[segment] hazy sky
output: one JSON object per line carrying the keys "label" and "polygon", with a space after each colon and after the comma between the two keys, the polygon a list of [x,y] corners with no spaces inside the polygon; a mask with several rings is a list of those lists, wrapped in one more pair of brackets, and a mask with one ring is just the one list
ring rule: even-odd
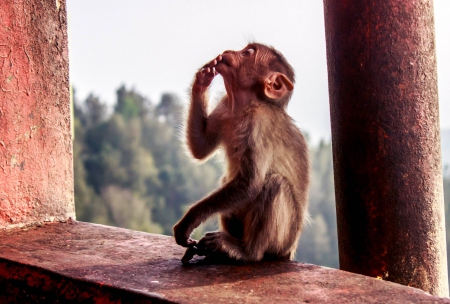
{"label": "hazy sky", "polygon": [[[68,0],[69,27],[70,81],[77,88],[78,99],[84,99],[90,91],[111,105],[115,100],[115,91],[122,84],[132,87],[155,103],[159,102],[162,92],[174,92],[187,101],[187,90],[197,69],[212,58],[227,49],[242,49],[250,40],[272,45],[282,52],[296,71],[296,87],[289,108],[289,114],[294,118],[301,129],[309,133],[314,141],[323,138],[330,139],[330,131],[324,25],[323,0],[268,0],[229,0],[225,1],[203,0],[188,1],[178,0],[152,1],[146,0]],[[450,0],[435,0],[436,40],[437,46],[441,125],[444,129],[450,127]],[[222,90],[222,80],[217,76],[213,84],[214,92]]]}

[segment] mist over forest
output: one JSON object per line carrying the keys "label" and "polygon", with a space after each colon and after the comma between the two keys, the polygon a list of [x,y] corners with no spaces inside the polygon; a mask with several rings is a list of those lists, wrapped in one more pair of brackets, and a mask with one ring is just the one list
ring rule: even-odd
{"label": "mist over forest", "polygon": [[[73,95],[74,117],[74,154],[75,200],[77,220],[91,222],[149,232],[172,235],[172,226],[184,213],[188,206],[217,187],[222,172],[222,164],[220,154],[202,164],[193,161],[185,151],[181,132],[183,104],[176,94],[164,93],[157,102],[151,101],[135,90],[122,86],[116,92],[116,100],[114,106],[110,108],[96,96],[91,94],[84,100],[78,100],[75,89]],[[296,257],[298,261],[338,268],[337,234],[331,144],[321,140],[319,144],[309,146],[312,170],[309,209],[311,220],[306,226],[302,234]],[[450,160],[450,130],[443,130],[442,135],[443,158],[447,165],[444,169],[444,181],[445,209],[447,221],[450,219],[450,170],[448,164]],[[194,237],[199,239],[205,231],[217,229],[217,223],[213,220],[196,229]],[[450,244],[450,227],[447,222],[447,244]]]}

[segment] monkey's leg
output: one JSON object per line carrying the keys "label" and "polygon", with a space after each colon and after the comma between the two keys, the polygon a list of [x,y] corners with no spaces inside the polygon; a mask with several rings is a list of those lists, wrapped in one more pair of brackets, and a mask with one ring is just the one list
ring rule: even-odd
{"label": "monkey's leg", "polygon": [[[225,223],[224,228],[231,231],[209,232],[198,242],[198,247],[205,251],[206,255],[217,252],[225,252],[230,258],[241,261],[261,261],[266,253],[272,257],[283,258],[289,257],[294,249],[301,224],[298,220],[300,216],[294,202],[290,187],[286,179],[278,175],[270,175],[266,180],[262,191],[253,202],[249,204],[248,209],[243,220],[243,234],[241,238],[233,237],[232,234],[236,235],[230,228],[233,222]],[[237,220],[233,217],[233,221]]]}
{"label": "monkey's leg", "polygon": [[243,176],[241,171],[232,180],[223,185],[218,189],[189,208],[189,209],[178,223],[174,225],[173,229],[176,242],[181,246],[188,247],[195,242],[189,238],[193,230],[210,217],[215,214],[224,214],[231,213],[235,210],[245,208],[246,212],[248,209],[248,205],[257,197],[264,185],[264,178],[259,181],[256,177],[249,181],[247,177]]}

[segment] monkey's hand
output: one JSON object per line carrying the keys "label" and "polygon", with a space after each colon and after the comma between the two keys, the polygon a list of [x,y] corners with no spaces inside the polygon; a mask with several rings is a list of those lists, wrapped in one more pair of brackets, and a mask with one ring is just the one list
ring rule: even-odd
{"label": "monkey's hand", "polygon": [[197,249],[194,247],[189,247],[185,252],[181,260],[183,264],[189,264],[189,262],[194,256],[197,252]]}
{"label": "monkey's hand", "polygon": [[200,256],[204,256],[205,254],[202,250],[197,248],[196,246],[192,246],[187,249],[181,260],[183,264],[189,264],[189,261],[196,255]]}
{"label": "monkey's hand", "polygon": [[175,239],[177,244],[182,246],[185,247],[191,247],[196,245],[197,241],[194,240],[189,237],[192,232],[192,228],[191,230],[185,223],[184,219],[182,219],[173,227],[173,231]]}
{"label": "monkey's hand", "polygon": [[195,255],[202,256],[208,256],[214,253],[221,252],[221,248],[223,241],[223,237],[222,239],[223,233],[221,232],[210,232],[205,234],[205,235],[197,244],[190,246],[185,252],[181,260],[183,264],[189,264],[189,262]]}
{"label": "monkey's hand", "polygon": [[222,56],[220,55],[213,60],[205,65],[197,72],[194,83],[193,88],[196,91],[200,92],[204,92],[210,85],[215,76],[218,74],[215,69],[216,64],[217,65],[218,61],[222,61]]}

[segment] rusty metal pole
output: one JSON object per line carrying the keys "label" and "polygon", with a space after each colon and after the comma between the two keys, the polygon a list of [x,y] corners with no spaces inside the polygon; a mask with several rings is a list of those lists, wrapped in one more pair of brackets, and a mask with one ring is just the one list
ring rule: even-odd
{"label": "rusty metal pole", "polygon": [[448,296],[448,287],[439,123],[433,1],[429,0],[406,1],[400,0],[371,1],[367,0],[324,0],[330,101],[340,260],[341,269],[379,278],[422,289],[435,295]]}

